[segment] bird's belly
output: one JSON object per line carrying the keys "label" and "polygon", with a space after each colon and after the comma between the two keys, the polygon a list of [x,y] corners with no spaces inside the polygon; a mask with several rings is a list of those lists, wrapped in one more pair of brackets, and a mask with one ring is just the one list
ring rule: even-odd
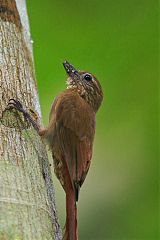
{"label": "bird's belly", "polygon": [[56,152],[55,149],[52,149],[52,154],[54,167],[54,171],[56,176],[60,182],[63,187],[64,187],[64,173],[63,175],[64,171],[64,166],[61,158],[59,153],[58,153],[56,148]]}

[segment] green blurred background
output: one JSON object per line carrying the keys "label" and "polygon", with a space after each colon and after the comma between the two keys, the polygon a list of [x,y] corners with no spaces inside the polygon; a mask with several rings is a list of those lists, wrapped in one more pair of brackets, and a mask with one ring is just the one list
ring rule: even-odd
{"label": "green blurred background", "polygon": [[[79,240],[105,240],[109,239],[124,240],[153,240],[158,239],[158,113],[158,22],[157,18],[158,10],[158,1],[154,0],[101,0],[82,0],[78,1],[70,0],[59,0],[55,1],[51,0],[39,1],[27,0],[28,10],[33,41],[35,63],[39,94],[44,124],[47,126],[50,107],[54,97],[64,89],[66,76],[62,64],[65,58],[80,69],[88,70],[95,74],[102,84],[104,95],[104,100],[101,108],[97,115],[97,126],[92,165],[87,178],[82,188],[78,205],[79,213]],[[62,189],[55,177],[54,182],[56,190],[56,198],[61,226],[65,220],[65,197]]]}

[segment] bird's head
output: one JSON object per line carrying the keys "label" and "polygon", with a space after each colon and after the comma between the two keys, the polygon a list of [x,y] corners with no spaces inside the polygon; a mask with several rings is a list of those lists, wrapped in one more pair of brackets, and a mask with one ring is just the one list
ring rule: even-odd
{"label": "bird's head", "polygon": [[74,68],[69,62],[65,61],[63,64],[66,71],[69,76],[67,80],[67,89],[72,89],[78,93],[93,109],[96,113],[97,112],[100,106],[103,99],[103,94],[101,86],[99,82],[96,78],[95,76],[88,72],[84,71],[79,71]]}

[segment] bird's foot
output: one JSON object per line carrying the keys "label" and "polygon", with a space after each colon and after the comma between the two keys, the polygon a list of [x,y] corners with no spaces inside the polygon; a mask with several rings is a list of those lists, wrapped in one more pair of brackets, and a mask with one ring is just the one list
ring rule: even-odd
{"label": "bird's foot", "polygon": [[8,110],[13,109],[19,110],[18,111],[23,113],[24,115],[24,117],[27,113],[28,112],[24,110],[23,106],[20,102],[20,101],[14,99],[10,99],[7,107]]}
{"label": "bird's foot", "polygon": [[37,124],[38,117],[36,113],[31,109],[30,108],[30,113],[27,112],[24,108],[22,104],[19,100],[11,99],[10,98],[7,108],[7,110],[15,109],[20,112],[23,113],[24,117],[34,128],[38,133],[39,134],[40,127],[38,123]]}

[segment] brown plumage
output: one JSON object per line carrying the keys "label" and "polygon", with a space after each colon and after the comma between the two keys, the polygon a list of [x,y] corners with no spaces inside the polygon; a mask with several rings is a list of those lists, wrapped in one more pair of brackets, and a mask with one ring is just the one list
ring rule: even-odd
{"label": "brown plumage", "polygon": [[67,89],[56,98],[53,103],[50,114],[48,127],[44,129],[38,129],[30,116],[27,117],[26,111],[24,114],[29,120],[38,132],[40,136],[47,139],[52,153],[55,173],[61,184],[66,194],[66,221],[65,232],[63,238],[65,240],[78,240],[77,213],[76,201],[78,201],[79,191],[86,177],[90,166],[92,155],[92,150],[95,131],[95,115],[99,108],[103,99],[103,95],[101,87],[95,76],[87,72],[75,70],[73,66],[67,62],[64,62],[64,67],[69,77],[67,80]]}

